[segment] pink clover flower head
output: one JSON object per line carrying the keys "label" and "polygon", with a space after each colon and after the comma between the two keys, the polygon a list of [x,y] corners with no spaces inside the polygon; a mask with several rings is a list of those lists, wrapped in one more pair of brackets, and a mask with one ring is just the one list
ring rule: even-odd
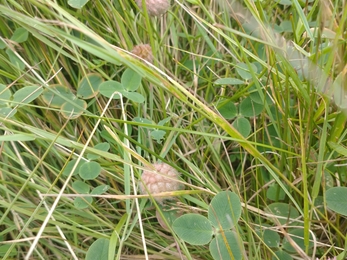
{"label": "pink clover flower head", "polygon": [[[169,165],[165,163],[154,163],[152,167],[144,170],[141,177],[140,188],[141,193],[145,195],[149,193],[153,195],[163,192],[169,192],[178,190],[181,188],[181,184],[178,179],[179,179],[180,173],[175,169]],[[161,203],[167,199],[171,199],[171,197],[156,197],[154,196],[157,202]]]}
{"label": "pink clover flower head", "polygon": [[140,45],[136,45],[131,52],[133,54],[151,63],[153,63],[153,58],[152,49],[150,45],[148,44],[138,44]]}
{"label": "pink clover flower head", "polygon": [[[147,11],[150,16],[159,16],[163,14],[170,8],[170,4],[169,0],[145,0],[146,6]],[[137,5],[141,8],[142,8],[142,0],[136,0]]]}

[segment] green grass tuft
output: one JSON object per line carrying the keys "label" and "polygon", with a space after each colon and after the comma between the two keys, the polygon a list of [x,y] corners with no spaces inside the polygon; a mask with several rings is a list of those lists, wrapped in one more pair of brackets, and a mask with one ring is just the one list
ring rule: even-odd
{"label": "green grass tuft", "polygon": [[[90,1],[80,9],[71,8],[68,1],[6,0],[0,4],[0,259],[84,259],[101,246],[111,259],[212,259],[208,245],[191,245],[180,239],[171,227],[167,228],[162,223],[171,224],[165,217],[162,205],[157,205],[152,197],[139,194],[138,187],[142,169],[157,161],[163,161],[179,171],[186,190],[171,192],[175,200],[164,202],[180,214],[194,213],[207,216],[208,205],[218,192],[229,190],[238,195],[242,205],[241,219],[234,231],[243,247],[242,257],[246,259],[282,259],[288,255],[294,259],[327,259],[331,257],[345,258],[346,246],[347,214],[331,210],[325,196],[327,189],[347,186],[346,159],[347,121],[346,66],[347,9],[342,1],[304,1],[290,0],[235,1],[223,0],[171,1],[171,9],[161,17],[151,17],[141,11],[134,1]],[[150,44],[154,56],[153,64],[146,63],[130,54],[137,44]],[[122,85],[114,95],[107,92],[107,84]]]}

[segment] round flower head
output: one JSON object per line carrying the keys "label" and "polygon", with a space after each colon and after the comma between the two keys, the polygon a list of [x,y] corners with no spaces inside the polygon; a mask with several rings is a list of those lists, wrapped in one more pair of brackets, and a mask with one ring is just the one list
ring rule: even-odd
{"label": "round flower head", "polygon": [[136,45],[131,52],[133,54],[151,63],[153,62],[153,56],[151,46],[148,44],[138,44],[140,45]]}
{"label": "round flower head", "polygon": [[[181,186],[180,182],[178,180],[180,174],[174,168],[169,165],[165,163],[155,163],[153,165],[154,169],[148,169],[144,170],[141,177],[140,188],[142,194],[146,194],[150,193],[153,195],[163,192],[167,192],[179,190]],[[170,197],[154,197],[160,204],[166,199],[170,199]]]}
{"label": "round flower head", "polygon": [[[169,9],[170,5],[170,4],[169,0],[145,0],[146,6],[147,11],[150,16],[159,16],[163,14]],[[141,8],[142,8],[142,0],[136,0],[137,5]]]}

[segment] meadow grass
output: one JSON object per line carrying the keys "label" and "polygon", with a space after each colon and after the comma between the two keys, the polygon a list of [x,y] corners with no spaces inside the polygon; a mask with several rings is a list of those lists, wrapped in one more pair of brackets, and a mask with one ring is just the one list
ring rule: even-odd
{"label": "meadow grass", "polygon": [[[347,186],[346,155],[329,146],[329,142],[344,146],[346,139],[346,67],[346,36],[347,10],[345,1],[334,0],[328,1],[247,1],[239,2],[223,0],[172,1],[170,10],[161,17],[150,17],[139,9],[134,1],[91,1],[80,9],[74,9],[65,1],[8,1],[0,1],[0,82],[14,93],[26,86],[40,86],[44,89],[59,83],[76,93],[79,83],[86,75],[97,74],[105,80],[119,80],[128,67],[142,76],[142,85],[136,91],[146,98],[142,104],[124,98],[111,100],[99,94],[85,101],[87,106],[76,120],[63,117],[61,109],[48,106],[40,96],[30,103],[9,105],[17,110],[14,116],[0,116],[1,139],[0,154],[0,252],[2,259],[84,259],[89,248],[99,238],[109,239],[114,251],[109,253],[110,259],[211,259],[208,246],[195,246],[181,241],[171,229],[167,230],[159,224],[154,209],[159,207],[153,200],[153,208],[138,193],[138,182],[143,168],[157,161],[163,161],[179,171],[186,190],[173,193],[175,199],[166,203],[183,213],[195,212],[204,215],[213,196],[224,189],[235,192],[242,202],[243,210],[237,233],[243,246],[243,259],[283,259],[278,254],[286,238],[293,251],[285,251],[294,259],[322,259],[339,255],[343,260],[347,242],[347,218],[329,210],[324,200],[326,190],[334,186]],[[81,193],[71,184],[82,179],[73,173],[78,164],[65,175],[64,171],[71,160],[86,161],[90,152],[101,155],[95,160],[103,169],[97,178],[85,182],[92,188],[107,184],[107,192],[91,201],[84,210],[76,207],[74,195]],[[134,46],[147,42],[152,48],[154,60],[152,65],[135,59],[130,53]],[[287,218],[283,223],[267,209],[275,203],[282,203],[299,214],[293,219],[281,211],[280,216]],[[291,228],[303,229],[303,246],[294,245],[289,235]],[[260,230],[270,230],[279,235],[278,244],[270,246]],[[28,38],[19,43],[10,38],[19,27],[29,32]],[[98,151],[92,147],[105,142],[110,145],[109,151]],[[162,140],[157,140],[152,134],[153,129],[166,132]],[[12,100],[2,99],[3,107]],[[134,118],[150,120],[140,122]]]}

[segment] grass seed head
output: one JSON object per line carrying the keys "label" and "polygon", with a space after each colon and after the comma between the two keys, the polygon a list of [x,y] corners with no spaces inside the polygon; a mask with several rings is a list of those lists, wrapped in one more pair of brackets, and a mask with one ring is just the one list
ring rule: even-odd
{"label": "grass seed head", "polygon": [[[146,7],[147,11],[150,16],[159,16],[163,14],[169,9],[170,5],[170,4],[169,0],[145,0],[146,4]],[[142,0],[136,0],[136,2],[141,9],[142,7]]]}
{"label": "grass seed head", "polygon": [[[163,192],[175,191],[180,189],[181,185],[178,179],[180,175],[176,169],[165,163],[157,163],[153,164],[154,168],[144,170],[141,177],[142,182],[140,184],[140,189],[142,194],[146,194],[150,193],[153,195]],[[164,199],[169,199],[172,197],[156,197],[157,202],[162,203]]]}

